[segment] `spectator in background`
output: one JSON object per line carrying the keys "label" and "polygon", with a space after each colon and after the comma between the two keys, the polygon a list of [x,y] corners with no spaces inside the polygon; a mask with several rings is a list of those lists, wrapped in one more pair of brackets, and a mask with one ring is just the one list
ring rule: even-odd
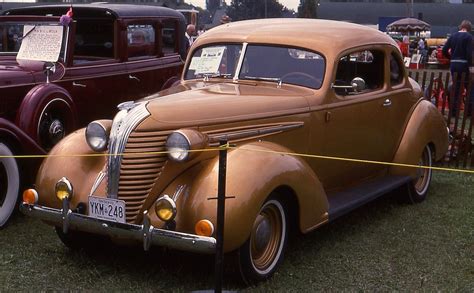
{"label": "spectator in background", "polygon": [[460,30],[449,37],[442,50],[443,54],[450,60],[450,69],[452,76],[457,75],[454,86],[455,86],[454,95],[450,102],[452,106],[452,111],[453,115],[456,115],[456,110],[461,92],[461,78],[464,73],[464,87],[467,87],[469,80],[469,68],[472,63],[472,58],[473,42],[471,34],[472,26],[471,22],[467,20],[463,20],[460,25]]}
{"label": "spectator in background", "polygon": [[205,29],[204,25],[201,25],[199,28],[199,29],[197,33],[198,36],[202,35],[205,31]]}
{"label": "spectator in background", "polygon": [[419,53],[422,57],[421,58],[421,63],[425,63],[427,58],[427,52],[425,43],[425,39],[424,38],[420,38],[418,42],[418,49]]}
{"label": "spectator in background", "polygon": [[186,29],[185,36],[187,40],[186,48],[186,52],[188,51],[194,41],[194,38],[196,34],[196,29],[194,25],[190,24],[189,24]]}

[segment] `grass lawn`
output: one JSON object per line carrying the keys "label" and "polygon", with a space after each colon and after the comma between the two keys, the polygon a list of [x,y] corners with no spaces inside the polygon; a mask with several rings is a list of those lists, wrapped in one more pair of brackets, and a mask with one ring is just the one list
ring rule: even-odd
{"label": "grass lawn", "polygon": [[[415,205],[400,204],[393,196],[380,199],[307,235],[297,236],[290,241],[284,262],[277,273],[269,280],[255,287],[247,288],[239,284],[234,276],[238,274],[228,267],[225,279],[225,289],[256,291],[338,291],[342,290],[423,291],[474,291],[474,175],[435,172],[428,198],[424,203]],[[213,288],[213,257],[195,255],[155,249],[148,253],[142,252],[140,247],[119,247],[108,244],[91,251],[71,251],[64,247],[51,227],[17,214],[11,223],[0,232],[0,291],[32,290],[57,290],[169,291],[184,291],[208,289]]]}

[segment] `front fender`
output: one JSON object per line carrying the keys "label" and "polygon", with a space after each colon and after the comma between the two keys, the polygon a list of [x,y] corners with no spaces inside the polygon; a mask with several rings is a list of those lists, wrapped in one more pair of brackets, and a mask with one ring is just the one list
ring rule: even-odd
{"label": "front fender", "polygon": [[[393,161],[394,163],[418,165],[422,152],[426,145],[431,144],[434,146],[435,157],[436,161],[442,159],[448,149],[448,136],[447,127],[443,118],[435,106],[425,100],[421,100],[415,107],[408,123]],[[416,168],[412,168],[397,166],[390,166],[390,173],[394,175],[405,175],[416,176]]]}
{"label": "front fender", "polygon": [[[327,221],[327,215],[328,205],[326,196],[321,184],[312,170],[301,158],[287,154],[274,153],[276,152],[291,153],[288,149],[270,142],[253,142],[228,151],[226,182],[226,195],[236,197],[225,200],[225,236],[224,251],[230,251],[236,249],[244,243],[250,234],[253,223],[262,205],[269,195],[279,187],[284,187],[293,191],[294,197],[289,194],[281,194],[291,200],[296,201],[299,208],[299,224],[301,231],[306,232]],[[176,221],[178,231],[194,233],[194,226],[200,219],[208,219],[216,226],[217,200],[209,198],[217,198],[218,166],[218,157],[201,162],[182,174],[169,185],[163,193],[177,197],[176,203],[178,211]],[[152,222],[159,221],[151,207]],[[181,193],[175,192],[181,188]]]}
{"label": "front fender", "polygon": [[76,129],[77,125],[77,115],[74,103],[69,93],[63,88],[57,85],[49,83],[41,84],[34,87],[27,93],[21,104],[16,117],[16,124],[33,138],[33,140],[38,141],[38,125],[42,112],[53,100],[64,104],[69,113],[63,113],[66,115],[72,115],[72,119],[73,125],[71,125],[72,129]]}
{"label": "front fender", "polygon": [[83,202],[87,203],[87,197],[98,174],[104,166],[106,161],[106,155],[100,156],[89,147],[85,139],[85,129],[83,128],[72,133],[64,138],[57,144],[52,149],[41,165],[36,178],[36,186],[39,196],[39,204],[49,207],[61,209],[61,202],[55,197],[54,190],[56,182],[63,177],[67,177],[74,187],[74,193],[71,202],[71,207],[76,207],[79,202]]}

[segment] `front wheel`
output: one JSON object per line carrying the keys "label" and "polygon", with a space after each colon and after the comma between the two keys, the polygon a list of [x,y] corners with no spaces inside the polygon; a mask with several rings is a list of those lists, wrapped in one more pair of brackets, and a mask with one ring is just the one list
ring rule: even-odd
{"label": "front wheel", "polygon": [[19,169],[16,161],[13,157],[13,154],[7,145],[0,143],[0,227],[3,227],[11,216],[17,204],[20,184],[20,178]]}
{"label": "front wheel", "polygon": [[265,280],[273,274],[282,260],[288,237],[288,218],[282,201],[275,197],[271,197],[262,206],[254,222],[250,236],[246,242],[239,248],[238,255],[239,267],[243,280],[249,284]]}
{"label": "front wheel", "polygon": [[421,202],[425,199],[431,182],[432,174],[432,153],[431,148],[427,145],[424,149],[419,161],[419,165],[426,168],[418,168],[417,171],[416,177],[410,184],[408,192],[409,200],[412,203],[417,203]]}

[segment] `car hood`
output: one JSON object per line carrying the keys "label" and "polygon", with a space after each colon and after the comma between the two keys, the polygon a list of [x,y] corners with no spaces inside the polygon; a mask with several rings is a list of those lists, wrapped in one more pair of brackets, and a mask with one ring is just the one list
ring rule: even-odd
{"label": "car hood", "polygon": [[174,93],[164,96],[156,95],[144,100],[149,100],[147,107],[151,114],[151,118],[157,122],[179,126],[193,125],[194,126],[253,119],[273,117],[307,112],[309,109],[308,100],[304,97],[312,92],[305,90],[299,90],[295,87],[287,87],[277,88],[277,85],[265,85],[222,83],[212,84],[196,83],[191,85],[175,87]]}
{"label": "car hood", "polygon": [[32,70],[28,70],[21,66],[16,62],[12,60],[2,60],[0,63],[0,86],[8,86],[13,85],[34,83],[35,81],[34,75]]}

